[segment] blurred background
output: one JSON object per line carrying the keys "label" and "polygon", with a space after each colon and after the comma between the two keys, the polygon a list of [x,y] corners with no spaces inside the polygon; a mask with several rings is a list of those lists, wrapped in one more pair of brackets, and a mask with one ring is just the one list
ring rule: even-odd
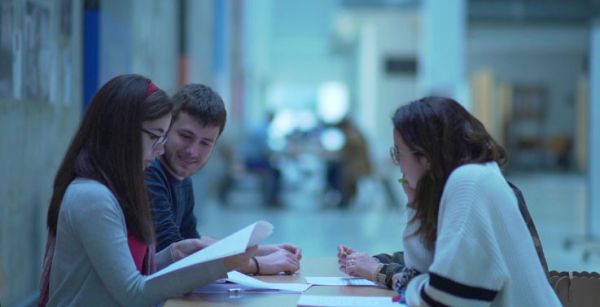
{"label": "blurred background", "polygon": [[0,0],[0,305],[5,306],[27,306],[35,304],[46,233],[45,219],[54,175],[90,98],[103,83],[120,73],[142,73],[170,94],[187,82],[205,83],[219,92],[227,105],[229,121],[209,163],[194,178],[199,232],[220,237],[262,218],[273,223],[276,231],[267,243],[290,242],[302,246],[305,257],[335,256],[336,245],[343,243],[372,254],[402,250],[401,233],[405,223],[405,197],[397,180],[402,175],[389,159],[392,136],[391,116],[397,107],[428,94],[444,95],[457,99],[483,122],[494,138],[508,149],[510,161],[505,173],[523,192],[542,239],[551,270],[600,270],[600,196],[597,191],[600,181],[600,47],[600,0],[129,0]]}

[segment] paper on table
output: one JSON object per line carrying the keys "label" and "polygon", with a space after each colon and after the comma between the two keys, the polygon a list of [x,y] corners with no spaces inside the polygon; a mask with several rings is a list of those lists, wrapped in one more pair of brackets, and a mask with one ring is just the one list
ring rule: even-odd
{"label": "paper on table", "polygon": [[297,305],[300,306],[324,306],[335,307],[339,306],[350,307],[390,307],[407,306],[407,305],[395,302],[392,302],[392,297],[379,297],[357,296],[328,296],[306,295],[301,295]]}
{"label": "paper on table", "polygon": [[363,278],[347,277],[305,277],[307,283],[314,285],[333,286],[377,286],[373,282]]}
{"label": "paper on table", "polygon": [[268,289],[258,288],[227,282],[229,283],[213,283],[199,287],[193,290],[192,293],[197,294],[206,294],[223,293],[227,293],[231,295],[240,295],[241,293],[256,294],[264,294],[271,293],[275,294],[282,293],[293,293],[289,291],[285,291],[277,289]]}
{"label": "paper on table", "polygon": [[242,253],[250,246],[256,245],[271,234],[273,230],[272,224],[264,221],[258,221],[214,243],[203,249],[196,252],[191,255],[173,263],[159,271],[151,275],[148,280],[154,279],[169,273],[175,271],[194,265],[222,258]]}
{"label": "paper on table", "polygon": [[312,285],[301,283],[270,283],[259,280],[246,275],[236,271],[232,271],[228,273],[228,280],[235,283],[246,286],[251,287],[263,289],[275,289],[288,291],[293,292],[302,292],[308,289]]}

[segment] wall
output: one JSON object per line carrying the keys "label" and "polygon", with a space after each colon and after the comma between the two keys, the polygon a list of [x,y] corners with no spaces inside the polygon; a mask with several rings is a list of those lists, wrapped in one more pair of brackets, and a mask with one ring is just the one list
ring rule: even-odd
{"label": "wall", "polygon": [[177,90],[177,61],[178,33],[177,12],[178,6],[176,1],[114,0],[101,0],[100,41],[101,48],[100,55],[100,84],[104,83],[116,75],[126,73],[138,73],[149,77],[161,88],[169,92]]}
{"label": "wall", "polygon": [[[0,306],[12,306],[35,299],[40,274],[41,262],[46,236],[45,219],[52,186],[53,177],[80,117],[81,103],[81,52],[78,47],[81,43],[81,27],[77,21],[82,19],[81,1],[71,1],[71,8],[61,6],[62,1],[16,1],[2,1],[13,5],[15,19],[11,33],[22,48],[14,46],[12,55],[13,71],[0,70],[0,78],[4,79],[12,77],[14,88],[12,95],[0,95],[0,298]],[[37,91],[25,90],[32,84],[38,84]],[[39,34],[44,34],[45,39],[40,39]]]}
{"label": "wall", "polygon": [[[577,88],[579,80],[586,74],[587,66],[586,58],[588,54],[589,43],[588,35],[589,31],[587,26],[546,24],[538,25],[504,25],[475,23],[469,26],[468,37],[468,55],[467,59],[469,75],[473,76],[484,72],[489,73],[497,89],[503,85],[513,86],[517,84],[544,86],[547,90],[548,98],[545,104],[545,123],[543,127],[545,140],[556,135],[567,135],[574,138],[576,133],[576,110]],[[499,99],[494,98],[489,101],[500,103]],[[492,110],[499,109],[493,106]],[[500,114],[491,114],[492,117]],[[498,90],[490,92],[498,93]]]}
{"label": "wall", "polygon": [[[0,194],[2,198],[0,205],[0,305],[30,304],[36,300],[46,234],[45,219],[55,173],[81,117],[82,95],[82,35],[83,1],[8,0],[1,5],[12,4],[8,11],[14,13],[13,31],[0,31],[3,35],[14,36],[14,40],[23,46],[21,50],[17,48],[12,59],[12,66],[3,66],[0,70],[0,82],[12,76],[15,91],[6,95],[6,89],[0,90]],[[157,85],[169,92],[177,89],[177,1],[100,0],[100,85],[120,73],[139,73],[152,78]],[[71,3],[70,9],[64,3]]]}
{"label": "wall", "polygon": [[407,59],[413,59],[418,64],[419,59],[418,53],[420,38],[420,20],[417,9],[399,10],[364,12],[355,15],[359,25],[355,66],[357,111],[355,115],[368,138],[372,157],[380,166],[382,170],[390,170],[389,148],[392,144],[392,130],[391,117],[397,107],[417,98],[417,74],[408,72],[400,73],[386,73],[385,62],[388,57]]}

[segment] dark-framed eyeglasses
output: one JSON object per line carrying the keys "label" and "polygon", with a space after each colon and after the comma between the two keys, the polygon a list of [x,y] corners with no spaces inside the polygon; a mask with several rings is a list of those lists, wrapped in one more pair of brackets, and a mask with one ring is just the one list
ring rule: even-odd
{"label": "dark-framed eyeglasses", "polygon": [[389,150],[390,157],[392,161],[395,165],[399,165],[399,151],[396,146],[391,146]]}
{"label": "dark-framed eyeglasses", "polygon": [[166,133],[163,135],[159,135],[152,132],[144,128],[142,128],[142,131],[148,134],[153,142],[152,147],[154,148],[160,145],[164,145],[166,143],[167,139],[167,133]]}

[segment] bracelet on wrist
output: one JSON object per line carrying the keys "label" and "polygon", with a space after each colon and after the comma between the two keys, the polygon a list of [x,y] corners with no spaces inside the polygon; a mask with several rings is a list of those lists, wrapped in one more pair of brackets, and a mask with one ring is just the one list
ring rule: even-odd
{"label": "bracelet on wrist", "polygon": [[251,258],[255,264],[256,268],[256,273],[255,271],[254,275],[260,275],[260,267],[258,262],[255,256],[252,256]]}

